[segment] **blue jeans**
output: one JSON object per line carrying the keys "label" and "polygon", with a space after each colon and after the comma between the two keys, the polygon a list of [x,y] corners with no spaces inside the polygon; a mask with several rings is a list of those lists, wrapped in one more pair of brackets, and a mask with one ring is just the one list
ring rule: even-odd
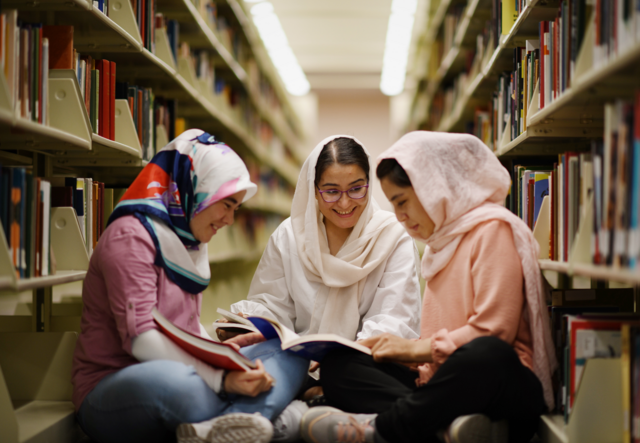
{"label": "blue jeans", "polygon": [[294,398],[305,380],[309,364],[308,360],[281,350],[279,338],[241,349],[244,356],[252,360],[261,359],[268,373],[275,378],[276,384],[272,389],[255,397],[229,395],[227,400],[219,398],[196,373],[193,367],[178,362],[163,360],[151,361],[133,365],[104,377],[85,398],[78,412],[78,420],[85,433],[93,440],[100,443],[153,442],[174,442],[176,427],[182,423],[195,423],[233,412],[253,413],[258,412],[270,420],[274,420]]}

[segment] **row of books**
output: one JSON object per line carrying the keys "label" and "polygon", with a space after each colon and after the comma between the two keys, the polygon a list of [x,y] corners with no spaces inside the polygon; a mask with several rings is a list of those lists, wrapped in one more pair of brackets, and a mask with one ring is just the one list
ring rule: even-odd
{"label": "row of books", "polygon": [[549,258],[558,261],[568,261],[582,220],[586,217],[587,209],[591,209],[593,214],[593,230],[591,236],[591,257],[594,264],[633,269],[640,269],[640,92],[636,92],[634,101],[619,100],[605,105],[604,139],[592,141],[590,152],[566,152],[558,156],[558,161],[552,164],[514,165],[512,169],[512,191],[506,205],[533,229],[537,220],[543,198],[548,195],[550,200]]}
{"label": "row of books", "polygon": [[521,218],[533,229],[537,221],[544,198],[548,196],[550,208],[549,259],[560,261],[568,261],[578,230],[580,221],[584,218],[593,188],[594,178],[591,153],[567,152],[558,156],[558,161],[552,165],[513,165],[512,175],[513,179],[512,190],[507,206]]}
{"label": "row of books", "polygon": [[105,228],[109,217],[114,207],[126,190],[122,188],[106,188],[105,184],[89,178],[63,177],[52,177],[52,207],[73,207],[75,211],[88,254],[90,255],[97,244]]}
{"label": "row of books", "polygon": [[640,92],[636,92],[634,101],[619,100],[605,105],[605,120],[604,137],[602,141],[594,141],[592,145],[594,188],[594,226],[592,244],[593,263],[638,269],[640,258],[640,230],[639,223],[640,199]]}
{"label": "row of books", "polygon": [[142,41],[143,47],[155,54],[155,41],[156,19],[156,0],[130,0]]}
{"label": "row of books", "polygon": [[466,130],[482,139],[492,150],[497,151],[502,146],[515,139],[527,129],[527,118],[530,106],[535,98],[535,89],[539,79],[540,52],[538,40],[526,40],[526,46],[513,49],[513,62],[514,70],[510,72],[505,72],[499,75],[496,88],[488,105],[477,107],[475,112],[474,119]]}
{"label": "row of books", "polygon": [[[630,288],[613,289],[609,288],[595,289],[560,289],[552,290],[550,295],[551,303],[549,307],[550,323],[559,364],[557,376],[556,403],[557,412],[564,413],[565,420],[568,421],[578,393],[583,372],[588,361],[595,358],[621,358],[625,352],[628,358],[630,351],[640,360],[640,355],[630,349],[625,349],[624,334],[629,340],[629,331],[624,329],[634,323],[639,324],[640,317],[634,316],[634,290]],[[637,398],[638,384],[632,390],[628,379],[627,384],[623,383],[623,390]],[[634,416],[638,417],[639,410],[634,410]],[[640,370],[635,361],[634,368]],[[630,361],[626,361],[628,370]],[[636,426],[635,433],[640,433]],[[627,403],[628,412],[631,405]],[[624,357],[621,363],[625,364]]]}
{"label": "row of books", "polygon": [[442,32],[443,32],[441,41],[443,45],[442,52],[444,55],[448,54],[453,45],[456,32],[459,24],[466,9],[466,4],[460,3],[452,6],[451,10],[445,15]]}
{"label": "row of books", "polygon": [[631,2],[627,0],[595,0],[595,43],[593,51],[594,60],[594,64],[602,63],[614,56],[622,53],[636,43],[640,42],[640,4],[637,2]]}
{"label": "row of books", "polygon": [[[540,110],[555,100],[573,83],[576,73],[576,63],[584,38],[587,21],[591,15],[591,6],[584,0],[562,0],[560,4],[557,17],[552,21],[543,21],[539,23],[539,40],[543,55],[540,59],[539,68],[540,87],[539,104]],[[601,3],[623,3],[616,0]]]}
{"label": "row of books", "polygon": [[27,278],[45,276],[55,273],[55,269],[52,265],[50,243],[51,183],[33,175],[32,171],[24,168],[18,168],[0,167],[0,220],[17,278]]}
{"label": "row of books", "polygon": [[612,313],[617,308],[611,305],[592,309],[578,308],[583,314],[573,315],[565,315],[562,322],[563,328],[564,345],[561,349],[563,353],[563,388],[560,392],[565,392],[563,400],[565,421],[569,421],[577,396],[581,389],[588,389],[581,381],[588,362],[594,359],[619,359],[622,376],[621,396],[622,400],[622,415],[620,424],[623,443],[640,442],[640,317],[632,314]]}
{"label": "row of books", "polygon": [[48,67],[57,67],[60,62],[58,48],[51,45],[51,39],[55,32],[55,27],[24,23],[18,19],[18,14],[16,10],[10,10],[0,14],[0,67],[3,71],[9,87],[11,107],[17,116],[46,125],[49,121],[48,108]]}

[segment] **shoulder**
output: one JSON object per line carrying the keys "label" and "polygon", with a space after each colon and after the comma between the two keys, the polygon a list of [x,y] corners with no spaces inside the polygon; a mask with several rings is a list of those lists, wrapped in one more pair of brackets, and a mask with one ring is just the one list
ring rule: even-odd
{"label": "shoulder", "polygon": [[274,231],[272,234],[271,234],[267,248],[272,248],[274,247],[280,250],[285,250],[289,249],[292,244],[295,248],[295,239],[290,216],[282,222]]}
{"label": "shoulder", "polygon": [[100,239],[99,245],[99,249],[111,250],[114,246],[121,250],[120,246],[125,242],[127,247],[144,246],[154,250],[156,249],[150,234],[138,219],[132,215],[128,215],[119,218],[112,222],[107,228]]}
{"label": "shoulder", "polygon": [[467,233],[463,241],[469,245],[474,256],[489,254],[497,254],[503,257],[517,256],[517,252],[511,226],[508,222],[501,220],[490,220],[479,224]]}

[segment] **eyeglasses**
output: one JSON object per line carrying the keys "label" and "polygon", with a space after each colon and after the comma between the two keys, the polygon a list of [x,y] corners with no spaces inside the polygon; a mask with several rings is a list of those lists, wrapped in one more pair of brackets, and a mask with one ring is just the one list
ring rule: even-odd
{"label": "eyeglasses", "polygon": [[349,198],[356,199],[361,199],[365,197],[367,193],[367,188],[370,186],[368,185],[363,185],[354,187],[346,191],[336,190],[338,189],[322,190],[318,189],[318,191],[325,202],[330,203],[336,202],[340,200],[343,193],[346,193]]}

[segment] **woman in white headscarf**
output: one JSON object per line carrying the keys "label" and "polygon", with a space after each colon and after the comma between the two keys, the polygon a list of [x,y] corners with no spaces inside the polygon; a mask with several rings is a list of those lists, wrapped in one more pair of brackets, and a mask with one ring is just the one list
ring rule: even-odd
{"label": "woman in white headscarf", "polygon": [[[411,235],[426,242],[421,271],[426,283],[423,300],[421,339],[412,342],[388,333],[361,342],[372,349],[372,356],[354,352],[333,352],[323,360],[323,387],[330,404],[358,414],[347,414],[332,408],[314,408],[303,417],[302,430],[305,441],[317,443],[344,441],[368,443],[401,442],[437,442],[436,432],[449,426],[446,436],[448,443],[492,442],[529,442],[537,427],[540,414],[554,406],[551,378],[556,362],[548,324],[542,277],[537,261],[538,247],[530,229],[515,215],[502,206],[510,188],[510,176],[492,152],[476,136],[419,131],[407,134],[380,156],[377,173],[386,196],[394,206],[397,217]],[[403,364],[419,370],[419,377],[410,369]]]}
{"label": "woman in white headscarf", "polygon": [[[335,333],[353,341],[387,333],[410,339],[418,338],[420,305],[419,284],[416,268],[417,251],[414,242],[390,212],[381,210],[369,191],[373,174],[368,153],[359,141],[350,136],[332,136],[320,142],[310,154],[302,167],[292,204],[291,217],[283,222],[271,237],[252,281],[247,300],[232,305],[232,312],[273,317],[299,334]],[[237,337],[240,344],[251,337]]]}

